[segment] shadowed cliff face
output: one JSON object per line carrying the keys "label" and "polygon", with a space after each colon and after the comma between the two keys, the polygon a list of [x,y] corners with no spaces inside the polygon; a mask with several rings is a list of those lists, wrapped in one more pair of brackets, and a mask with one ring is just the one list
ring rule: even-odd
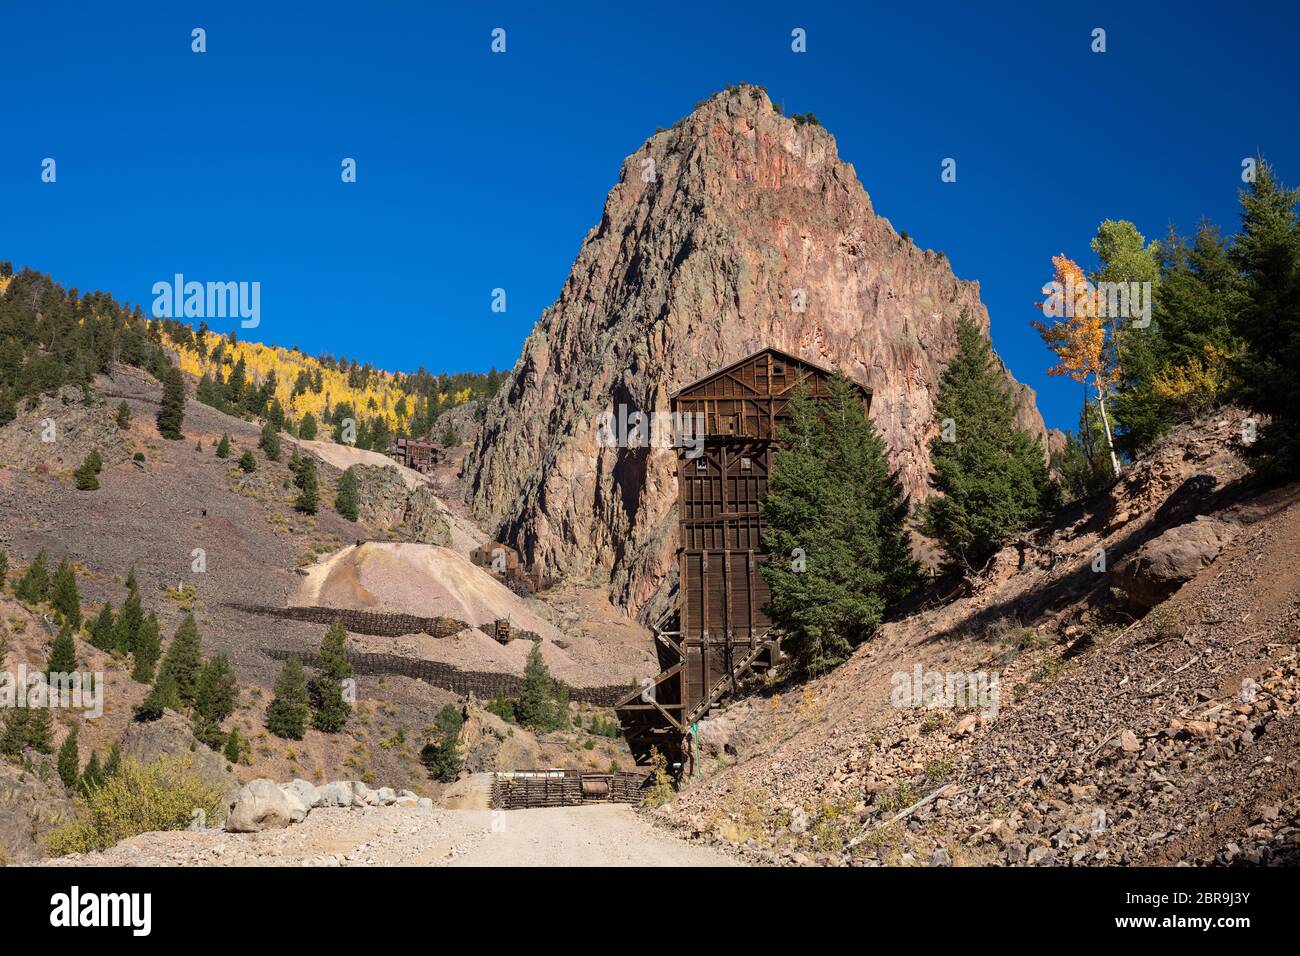
{"label": "shadowed cliff face", "polygon": [[[779,115],[761,89],[743,87],[711,97],[672,129],[657,133],[624,162],[597,226],[588,234],[557,302],[545,312],[526,341],[510,380],[488,408],[484,429],[465,466],[470,503],[478,519],[501,529],[500,537],[551,573],[589,575],[608,582],[614,601],[648,617],[663,607],[674,567],[676,483],[672,450],[600,447],[597,417],[625,402],[634,410],[667,412],[672,390],[768,344],[844,372],[875,390],[872,413],[910,495],[926,496],[933,401],[942,367],[956,349],[955,324],[963,309],[987,332],[989,321],[976,283],[956,279],[944,255],[919,249],[877,216],[851,165],[840,161],[831,134]],[[1021,424],[1041,436],[1045,430],[1031,391],[1020,385]]]}

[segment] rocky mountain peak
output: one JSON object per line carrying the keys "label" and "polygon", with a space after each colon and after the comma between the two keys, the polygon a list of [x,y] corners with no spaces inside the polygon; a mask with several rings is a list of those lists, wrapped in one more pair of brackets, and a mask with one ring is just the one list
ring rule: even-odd
{"label": "rocky mountain peak", "polygon": [[[614,601],[650,616],[664,605],[674,566],[676,484],[672,449],[600,447],[597,426],[600,414],[620,409],[667,412],[673,389],[769,344],[843,372],[874,389],[872,413],[910,495],[926,495],[933,402],[942,367],[955,351],[957,318],[966,311],[987,334],[989,320],[976,283],[956,278],[944,254],[920,249],[876,213],[852,166],[839,158],[834,138],[812,118],[781,116],[763,89],[742,84],[709,97],[670,129],[659,131],[624,161],[597,225],[588,233],[558,299],[538,320],[506,385],[489,406],[482,434],[464,466],[471,506],[478,518],[499,529],[499,537],[551,574],[576,574],[608,580]],[[1022,423],[1040,436],[1045,432],[1031,392],[1019,385]]]}

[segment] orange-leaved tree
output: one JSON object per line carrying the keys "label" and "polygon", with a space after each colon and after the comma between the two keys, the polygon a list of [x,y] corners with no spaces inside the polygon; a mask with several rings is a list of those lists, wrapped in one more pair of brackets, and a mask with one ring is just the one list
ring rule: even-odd
{"label": "orange-leaved tree", "polygon": [[1042,289],[1047,298],[1037,305],[1052,322],[1031,322],[1058,360],[1057,365],[1047,371],[1049,375],[1065,375],[1087,387],[1091,384],[1096,394],[1114,474],[1120,474],[1120,463],[1116,455],[1106,402],[1117,376],[1107,338],[1113,333],[1104,316],[1095,287],[1089,282],[1082,268],[1063,254],[1053,257],[1054,280]]}

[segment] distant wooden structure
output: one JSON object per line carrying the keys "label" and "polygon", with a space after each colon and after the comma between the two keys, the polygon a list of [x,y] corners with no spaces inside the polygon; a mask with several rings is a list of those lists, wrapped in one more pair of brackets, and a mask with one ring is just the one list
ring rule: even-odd
{"label": "distant wooden structure", "polygon": [[[765,611],[770,592],[760,569],[763,561],[761,500],[765,494],[780,431],[788,420],[790,396],[802,384],[814,398],[826,398],[832,371],[774,348],[765,348],[681,388],[670,396],[675,423],[688,415],[698,442],[677,440],[679,531],[679,605],[654,628],[661,672],[653,681],[618,703],[616,709],[637,763],[647,764],[653,746],[674,762],[684,759],[682,744],[691,727],[751,673],[774,666],[780,658],[779,640]],[[869,410],[871,391],[861,385],[864,406]]]}
{"label": "distant wooden structure", "polygon": [[535,568],[532,572],[527,570],[516,550],[504,544],[490,540],[470,552],[471,563],[483,568],[501,579],[512,591],[523,596],[540,590],[546,585],[541,575]]}
{"label": "distant wooden structure", "polygon": [[385,454],[402,464],[426,475],[432,471],[438,459],[437,450],[432,442],[417,439],[403,438],[398,438],[395,443]]}

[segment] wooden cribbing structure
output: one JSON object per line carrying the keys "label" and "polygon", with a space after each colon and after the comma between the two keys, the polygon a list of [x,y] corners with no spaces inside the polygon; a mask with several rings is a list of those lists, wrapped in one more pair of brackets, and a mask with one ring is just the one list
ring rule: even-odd
{"label": "wooden cribbing structure", "polygon": [[[413,658],[390,654],[349,651],[347,656],[354,672],[361,675],[388,675],[403,676],[423,681],[465,697],[472,694],[482,700],[493,698],[499,691],[509,697],[518,696],[522,689],[523,677],[505,673],[462,670],[444,662]],[[628,694],[628,685],[606,685],[591,687],[568,687],[569,699],[598,706],[610,707]],[[285,648],[265,648],[263,652],[272,659],[282,661],[295,653],[306,667],[314,666],[314,656]]]}
{"label": "wooden cribbing structure", "polygon": [[491,807],[498,809],[513,809],[572,806],[588,803],[608,802],[640,804],[648,779],[647,774],[630,772],[610,773],[589,773],[572,770],[552,770],[529,772],[497,772],[494,776],[491,793]]}
{"label": "wooden cribbing structure", "polygon": [[248,613],[304,622],[328,625],[338,619],[349,632],[377,636],[394,637],[412,634],[425,634],[437,638],[448,638],[472,628],[482,631],[502,643],[512,640],[542,641],[541,636],[535,632],[514,628],[506,618],[474,626],[451,617],[423,617],[401,613],[387,613],[319,607],[279,607],[231,603],[224,606]]}

